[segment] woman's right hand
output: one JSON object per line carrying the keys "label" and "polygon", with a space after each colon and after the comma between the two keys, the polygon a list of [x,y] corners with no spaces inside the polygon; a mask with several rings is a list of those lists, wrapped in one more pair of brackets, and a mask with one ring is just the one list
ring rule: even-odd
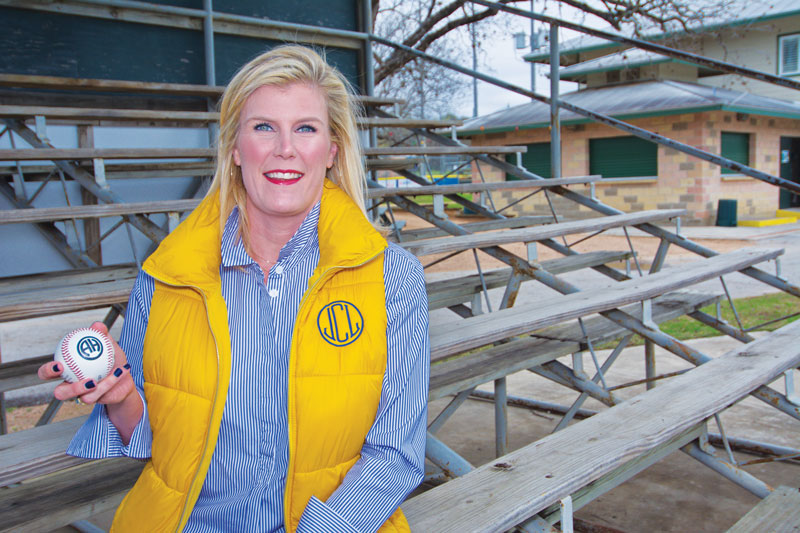
{"label": "woman's right hand", "polygon": [[[141,418],[143,411],[143,404],[134,384],[127,361],[126,355],[116,341],[112,339],[115,352],[114,370],[109,375],[98,382],[88,379],[73,383],[64,382],[56,386],[54,393],[55,398],[63,401],[75,398],[86,404],[105,404],[109,418],[117,428],[123,440],[127,444],[134,429]],[[49,362],[38,368],[38,375],[41,379],[48,380],[62,378],[63,367],[61,363]],[[108,336],[108,328],[101,322],[94,322],[90,327]]]}
{"label": "woman's right hand", "polygon": [[[105,378],[98,382],[91,379],[82,380],[74,383],[63,382],[55,388],[54,395],[56,399],[64,401],[76,398],[87,404],[99,403],[109,405],[117,404],[123,402],[130,394],[135,392],[135,388],[125,354],[116,341],[112,339],[114,347],[114,370]],[[38,375],[41,379],[48,380],[62,378],[63,363],[49,362],[38,368]],[[109,336],[107,327],[101,322],[94,322],[90,328]]]}

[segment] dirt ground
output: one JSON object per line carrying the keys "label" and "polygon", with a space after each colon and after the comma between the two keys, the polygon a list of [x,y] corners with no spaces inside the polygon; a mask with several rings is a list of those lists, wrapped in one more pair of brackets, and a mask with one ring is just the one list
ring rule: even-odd
{"label": "dirt ground", "polygon": [[[595,525],[626,532],[715,532],[725,530],[759,501],[756,497],[680,452],[676,452],[578,511],[576,518]],[[493,405],[486,402],[471,399],[447,422],[437,436],[476,466],[494,459]],[[759,440],[796,448],[800,446],[800,422],[790,419],[756,400],[748,399],[723,413],[722,420],[728,434]],[[509,450],[516,449],[548,434],[559,420],[558,416],[517,408],[509,408]],[[509,394],[569,405],[575,398],[576,394],[526,371],[508,377]],[[747,466],[745,470],[772,485],[800,486],[800,463],[786,461]],[[611,385],[643,378],[643,348],[627,349],[608,376]],[[426,269],[426,273],[435,278],[448,276],[458,272],[475,270],[473,253],[463,253]],[[44,409],[44,405],[11,408],[7,413],[11,432],[33,426]],[[576,246],[579,251],[629,249],[625,235],[600,234]],[[54,322],[52,317],[27,321],[21,328],[27,331],[53,331],[53,346],[70,322]],[[632,234],[631,241],[639,255],[641,267],[646,270],[658,244],[657,239]],[[734,239],[693,239],[719,252],[726,252],[753,245],[753,241]],[[734,347],[738,344],[726,338],[696,340],[703,352],[716,355]],[[657,356],[659,372],[668,372],[687,367],[684,361],[660,351]],[[14,330],[0,327],[0,346],[5,361],[16,336]],[[62,406],[57,419],[63,419],[88,413],[90,408],[69,403]],[[432,329],[456,319],[447,309],[431,313]],[[696,258],[694,254],[672,246],[668,260],[673,263]],[[500,268],[504,265],[484,254],[479,254],[482,269]],[[431,421],[449,401],[444,398],[429,405]],[[93,518],[94,523],[106,529],[110,524],[111,512]],[[428,223],[403,214],[408,228],[423,227]],[[545,260],[559,256],[542,246],[538,246],[539,260]],[[524,257],[526,253],[524,245],[510,245],[507,249]],[[476,218],[451,215],[450,219],[457,223],[474,222]],[[92,313],[83,313],[71,321],[94,321]],[[642,392],[641,386],[624,390],[628,395]],[[737,460],[744,462],[755,458],[737,453]],[[599,409],[600,405],[589,401],[584,408]],[[571,244],[585,236],[575,235],[568,238]],[[423,264],[431,263],[437,256],[424,257]],[[98,310],[96,318],[102,318],[103,312]],[[800,381],[800,372],[796,372],[796,381]]]}

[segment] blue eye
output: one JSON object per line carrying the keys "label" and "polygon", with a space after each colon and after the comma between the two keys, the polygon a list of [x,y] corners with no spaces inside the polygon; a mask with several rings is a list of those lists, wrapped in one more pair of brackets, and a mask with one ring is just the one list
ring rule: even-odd
{"label": "blue eye", "polygon": [[298,132],[305,133],[313,133],[317,131],[318,130],[314,127],[310,125],[303,125],[298,128]]}
{"label": "blue eye", "polygon": [[259,123],[254,126],[255,131],[272,131],[272,127],[270,124],[266,123]]}

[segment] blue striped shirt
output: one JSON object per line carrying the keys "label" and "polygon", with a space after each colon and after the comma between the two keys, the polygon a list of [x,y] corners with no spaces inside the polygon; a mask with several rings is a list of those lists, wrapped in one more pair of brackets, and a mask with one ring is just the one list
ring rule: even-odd
{"label": "blue striped shirt", "polygon": [[[309,279],[319,259],[317,228],[320,204],[315,206],[279,255],[266,277],[258,264],[247,254],[238,235],[239,214],[236,209],[228,219],[222,239],[221,291],[227,304],[232,353],[231,380],[216,447],[202,490],[184,531],[284,531],[283,498],[289,457],[287,407],[289,350],[296,312]],[[422,268],[417,259],[392,243],[385,252],[384,279],[387,310],[387,365],[376,419],[366,438],[360,457],[337,490],[324,502],[312,497],[304,512],[297,531],[375,531],[423,479],[429,358],[427,299]],[[101,405],[96,407],[67,450],[70,454],[92,458],[119,456],[149,458],[152,437],[146,411],[126,447]],[[131,365],[134,381],[143,401],[142,348],[155,281],[146,273],[140,272],[131,295],[120,341]]]}

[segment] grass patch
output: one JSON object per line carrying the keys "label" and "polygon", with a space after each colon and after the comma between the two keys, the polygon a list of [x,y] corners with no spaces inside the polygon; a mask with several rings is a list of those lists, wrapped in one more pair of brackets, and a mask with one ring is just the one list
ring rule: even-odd
{"label": "grass patch", "polygon": [[[748,298],[734,299],[734,305],[745,329],[751,328],[782,317],[800,312],[800,299],[785,293],[781,292]],[[660,324],[660,329],[665,333],[679,340],[686,340],[723,335],[718,330],[703,324],[686,315]],[[721,317],[734,327],[739,327],[734,314],[726,298],[720,303]],[[754,331],[772,331],[800,318],[796,316],[792,318],[759,327]],[[711,305],[700,309],[706,313],[716,317],[716,305]],[[644,344],[644,340],[636,334],[631,340],[628,346]],[[615,343],[604,343],[601,349],[612,348],[617,344]]]}

